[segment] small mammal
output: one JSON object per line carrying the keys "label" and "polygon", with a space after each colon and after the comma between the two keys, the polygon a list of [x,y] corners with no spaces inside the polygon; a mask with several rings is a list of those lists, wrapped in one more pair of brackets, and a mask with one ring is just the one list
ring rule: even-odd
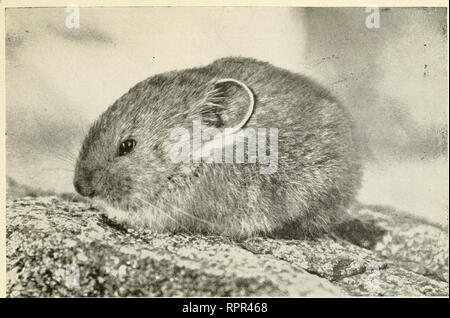
{"label": "small mammal", "polygon": [[[165,73],[151,77],[137,84],[105,111],[92,125],[82,145],[75,169],[74,186],[81,195],[97,199],[104,204],[107,212],[118,221],[134,226],[145,226],[156,231],[185,231],[216,234],[239,238],[282,231],[285,226],[293,228],[303,237],[314,237],[328,232],[345,217],[345,210],[351,205],[360,186],[361,172],[358,154],[355,145],[351,119],[343,107],[325,90],[304,76],[249,58],[231,57],[217,60],[207,66]],[[251,128],[278,127],[278,168],[274,174],[260,174],[259,163],[231,164],[207,163],[188,164],[171,162],[169,154],[174,141],[169,138],[171,129],[178,127],[191,128],[193,120],[201,120],[204,125],[219,128],[231,127],[244,117],[251,98],[255,107],[244,125]],[[221,79],[235,79],[233,83]]]}

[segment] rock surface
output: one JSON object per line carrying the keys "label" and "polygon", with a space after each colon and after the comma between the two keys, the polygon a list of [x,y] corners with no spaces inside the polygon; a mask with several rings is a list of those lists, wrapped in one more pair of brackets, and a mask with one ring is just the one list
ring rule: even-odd
{"label": "rock surface", "polygon": [[85,202],[71,202],[55,197],[25,198],[7,199],[6,215],[7,229],[7,296],[13,297],[56,296],[284,296],[291,297],[314,296],[325,297],[360,296],[449,296],[448,230],[427,222],[380,207],[360,207],[351,213],[373,224],[377,231],[367,232],[375,235],[365,237],[365,233],[343,228],[352,235],[348,240],[325,238],[312,241],[265,238],[253,238],[237,242],[220,237],[180,234],[156,234],[148,231],[124,228]]}

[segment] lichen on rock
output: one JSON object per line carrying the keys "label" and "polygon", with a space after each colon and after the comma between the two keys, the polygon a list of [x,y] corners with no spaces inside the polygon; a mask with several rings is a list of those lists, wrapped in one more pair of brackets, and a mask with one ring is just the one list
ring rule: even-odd
{"label": "lichen on rock", "polygon": [[72,202],[55,197],[9,198],[6,207],[7,239],[7,297],[66,296],[277,296],[297,297],[308,296],[331,297],[354,296],[448,296],[448,230],[408,216],[401,216],[370,207],[352,211],[359,218],[369,220],[383,230],[376,235],[377,242],[368,245],[328,238],[313,240],[292,240],[257,237],[241,241],[233,241],[222,237],[185,234],[158,234],[145,230],[126,228],[109,219],[100,211],[83,202]]}

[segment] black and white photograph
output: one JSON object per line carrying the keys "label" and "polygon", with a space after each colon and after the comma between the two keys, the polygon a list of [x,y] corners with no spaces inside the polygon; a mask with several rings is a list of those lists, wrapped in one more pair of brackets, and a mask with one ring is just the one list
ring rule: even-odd
{"label": "black and white photograph", "polygon": [[[377,5],[377,1],[350,6],[302,4],[237,4],[174,3],[85,1],[44,5],[30,1],[2,2],[4,14],[4,120],[4,226],[6,230],[5,293],[6,298],[102,297],[187,298],[176,310],[181,313],[270,312],[270,304],[259,298],[338,298],[449,297],[448,34],[448,2],[434,1],[419,6]],[[227,306],[189,303],[191,297],[227,298]],[[247,299],[233,304],[234,297]]]}

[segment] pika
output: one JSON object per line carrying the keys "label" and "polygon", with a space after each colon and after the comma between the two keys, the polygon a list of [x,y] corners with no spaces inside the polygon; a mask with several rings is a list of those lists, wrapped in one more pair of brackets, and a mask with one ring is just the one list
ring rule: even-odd
{"label": "pika", "polygon": [[[238,238],[282,232],[286,227],[304,237],[314,237],[329,232],[346,217],[346,211],[354,200],[361,183],[361,167],[351,118],[346,110],[329,92],[306,77],[251,58],[230,57],[217,60],[207,66],[169,72],[153,76],[137,84],[110,106],[92,125],[82,144],[75,169],[74,186],[77,192],[100,202],[111,217],[130,226],[146,227],[157,232],[188,231],[194,233],[216,234]],[[261,174],[261,163],[248,160],[243,163],[191,162],[174,162],[170,154],[176,142],[170,135],[176,128],[191,129],[194,121],[200,121],[205,126],[221,130],[234,127],[232,134],[241,129],[278,128],[277,170],[272,173]]]}

